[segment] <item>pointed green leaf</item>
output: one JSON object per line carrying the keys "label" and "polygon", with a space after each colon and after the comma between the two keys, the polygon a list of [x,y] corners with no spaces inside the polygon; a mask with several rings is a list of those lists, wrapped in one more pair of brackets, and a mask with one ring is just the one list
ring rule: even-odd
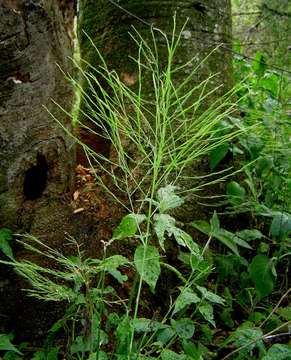
{"label": "pointed green leaf", "polygon": [[263,238],[263,235],[259,230],[255,229],[247,229],[240,231],[236,232],[236,235],[240,238],[246,241],[252,241],[254,240]]}
{"label": "pointed green leaf", "polygon": [[286,360],[291,359],[291,345],[285,344],[275,344],[271,346],[266,355],[261,359],[263,360]]}
{"label": "pointed green leaf", "polygon": [[194,323],[191,319],[187,318],[183,318],[178,320],[171,319],[171,325],[174,330],[178,336],[179,337],[183,339],[189,339],[193,337],[195,329],[195,327]]}
{"label": "pointed green leaf", "polygon": [[220,230],[212,234],[211,229],[211,225],[205,221],[201,220],[197,220],[190,223],[192,226],[205,234],[209,236],[211,235],[220,241],[226,246],[232,250],[235,254],[239,256],[238,248],[237,245],[232,238],[233,237],[229,237],[224,229],[220,229]]}
{"label": "pointed green leaf", "polygon": [[253,259],[249,267],[250,276],[255,285],[256,291],[260,298],[262,298],[270,294],[273,290],[275,284],[275,280],[274,276],[272,272],[272,262],[267,256],[263,255],[256,255]]}
{"label": "pointed green leaf", "polygon": [[5,255],[11,259],[13,259],[13,253],[11,248],[10,243],[12,239],[12,231],[9,229],[5,228],[1,228],[0,231],[0,249]]}
{"label": "pointed green leaf", "polygon": [[162,188],[158,190],[157,194],[157,198],[159,203],[159,209],[161,213],[163,213],[171,209],[173,209],[183,204],[184,200],[182,198],[175,194],[175,192],[177,189],[177,187],[172,185],[166,185],[168,186]]}
{"label": "pointed green leaf", "polygon": [[224,238],[224,239],[229,241],[229,243],[233,243],[245,248],[250,249],[252,249],[252,247],[244,240],[237,236],[233,233],[224,229],[221,229],[219,235]]}
{"label": "pointed green leaf", "polygon": [[18,354],[22,354],[21,353],[11,342],[11,341],[13,337],[12,335],[2,334],[0,334],[0,351],[12,351]]}
{"label": "pointed green leaf", "polygon": [[111,269],[113,270],[109,270],[109,273],[121,284],[123,284],[126,280],[127,282],[128,278],[127,275],[123,275],[120,271],[116,269]]}
{"label": "pointed green leaf", "polygon": [[192,289],[188,288],[179,288],[181,289],[181,293],[180,294],[177,298],[175,304],[173,315],[175,314],[186,307],[187,306],[194,303],[194,304],[199,302],[201,300],[200,299],[197,295]]}
{"label": "pointed green leaf", "polygon": [[234,181],[232,181],[228,183],[226,190],[230,203],[235,206],[236,205],[240,205],[243,201],[245,197],[246,192],[244,188],[238,183]]}
{"label": "pointed green leaf", "polygon": [[174,335],[175,337],[175,331],[170,327],[168,327],[158,332],[157,336],[157,340],[163,344],[169,343],[168,342]]}
{"label": "pointed green leaf", "polygon": [[253,61],[253,62],[252,66],[254,71],[258,77],[262,77],[264,74],[267,68],[266,60],[264,54],[260,53],[262,52],[257,52]]}
{"label": "pointed green leaf", "polygon": [[219,304],[224,305],[225,302],[223,298],[206,289],[207,288],[203,287],[197,285],[196,287],[201,293],[203,297],[204,298],[210,301],[210,302]]}
{"label": "pointed green leaf", "polygon": [[270,233],[271,231],[272,236],[279,238],[281,240],[287,235],[291,232],[291,215],[287,213],[278,213],[274,216],[270,229]]}
{"label": "pointed green leaf", "polygon": [[113,255],[101,261],[99,266],[109,271],[110,270],[115,269],[121,266],[123,266],[129,264],[129,260],[125,257],[121,255]]}
{"label": "pointed green leaf", "polygon": [[[231,335],[231,337],[236,345],[237,346],[246,346],[246,349],[248,352],[255,348],[259,343],[262,343],[262,339],[263,333],[261,329],[257,328],[253,328],[243,327],[243,326],[239,328]],[[254,341],[257,339],[256,343]]]}
{"label": "pointed green leaf", "polygon": [[141,318],[131,319],[131,324],[134,329],[137,333],[143,333],[152,332],[163,329],[168,328],[168,325],[165,325],[157,321],[152,320],[152,319]]}
{"label": "pointed green leaf", "polygon": [[228,152],[229,148],[229,143],[225,143],[221,145],[212,150],[210,154],[210,167],[212,171],[223,159],[224,159]]}
{"label": "pointed green leaf", "polygon": [[146,216],[142,214],[127,214],[121,221],[121,222],[113,232],[113,238],[116,239],[123,239],[129,237],[131,237],[135,235],[138,229],[138,225],[142,223],[146,218]]}
{"label": "pointed green leaf", "polygon": [[216,325],[214,320],[213,309],[212,305],[208,304],[204,304],[206,305],[200,305],[198,308],[198,309],[201,314],[205,319],[206,320],[215,327]]}
{"label": "pointed green leaf", "polygon": [[171,350],[167,349],[166,349],[162,351],[161,355],[161,359],[164,360],[185,360],[187,359],[186,355],[182,354],[178,354]]}
{"label": "pointed green leaf", "polygon": [[286,306],[288,307],[281,308],[280,306],[276,312],[285,320],[290,321],[291,319],[291,306]]}
{"label": "pointed green leaf", "polygon": [[160,244],[161,248],[165,251],[164,245],[165,237],[165,232],[167,232],[169,236],[171,236],[175,227],[175,219],[169,215],[167,214],[156,214],[154,217],[154,228]]}
{"label": "pointed green leaf", "polygon": [[203,233],[207,235],[210,235],[211,231],[211,227],[209,223],[203,220],[196,220],[190,223],[191,227],[192,226]]}
{"label": "pointed green leaf", "polygon": [[141,277],[150,287],[153,292],[155,287],[158,279],[160,275],[160,264],[159,260],[160,256],[158,251],[155,246],[147,245],[139,245],[136,249],[134,256],[134,263],[137,271]]}
{"label": "pointed green leaf", "polygon": [[200,253],[200,249],[197,243],[194,242],[190,234],[189,234],[182,230],[178,228],[175,228],[173,233],[176,240],[178,244],[182,246],[187,247],[191,254],[200,259],[202,259],[202,257]]}

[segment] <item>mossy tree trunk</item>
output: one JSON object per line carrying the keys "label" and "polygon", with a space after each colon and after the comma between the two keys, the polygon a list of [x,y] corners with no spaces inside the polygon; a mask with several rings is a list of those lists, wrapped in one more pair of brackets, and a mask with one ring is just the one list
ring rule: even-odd
{"label": "mossy tree trunk", "polygon": [[[219,73],[216,79],[216,83],[224,84],[227,89],[231,83],[232,69],[231,63],[232,59],[230,50],[231,42],[231,7],[230,0],[205,0],[195,1],[191,0],[183,1],[174,0],[156,1],[124,0],[118,1],[114,6],[110,1],[102,0],[97,1],[91,0],[80,0],[79,34],[81,57],[94,65],[96,54],[86,34],[90,36],[101,52],[110,68],[114,69],[120,74],[121,78],[136,71],[136,64],[130,60],[130,56],[136,57],[137,49],[128,32],[133,32],[133,27],[147,40],[151,41],[150,24],[168,34],[172,33],[174,15],[176,12],[177,24],[179,30],[187,20],[187,24],[183,32],[180,50],[177,54],[175,62],[184,63],[194,57],[197,63],[203,60],[216,46],[221,45],[217,50],[205,63],[199,72],[199,77],[208,76],[215,73]],[[190,70],[186,68],[186,72]]]}
{"label": "mossy tree trunk", "polygon": [[[74,11],[74,1],[32,0],[2,0],[0,4],[0,161],[0,227],[8,227],[14,230],[30,231],[54,211],[54,205],[59,201],[59,197],[71,189],[72,181],[74,156],[71,142],[45,108],[52,112],[65,126],[70,126],[70,119],[52,103],[52,99],[70,111],[73,99],[73,92],[57,65],[64,71],[70,72],[72,68],[71,61],[67,58],[72,55],[73,48],[71,39]],[[42,233],[48,232],[44,227]]]}
{"label": "mossy tree trunk", "polygon": [[[70,232],[70,212],[68,199],[64,201],[64,195],[72,190],[74,169],[74,148],[71,141],[45,108],[54,114],[65,126],[70,127],[70,119],[52,102],[52,98],[69,112],[73,102],[73,91],[57,65],[65,72],[72,72],[72,62],[68,57],[73,55],[73,40],[72,35],[74,11],[74,0],[59,1],[55,0],[1,0],[0,5],[0,186],[0,227],[6,227],[18,232],[29,232],[37,236],[50,246],[60,248],[64,242],[64,231]],[[37,341],[55,320],[58,309],[55,305],[46,308],[39,302],[28,297],[20,290],[28,285],[24,280],[18,277],[7,267],[2,265],[0,284],[0,313],[1,319],[0,332],[13,330],[20,339]],[[37,262],[41,260],[13,244],[14,255],[18,258],[23,258]]]}

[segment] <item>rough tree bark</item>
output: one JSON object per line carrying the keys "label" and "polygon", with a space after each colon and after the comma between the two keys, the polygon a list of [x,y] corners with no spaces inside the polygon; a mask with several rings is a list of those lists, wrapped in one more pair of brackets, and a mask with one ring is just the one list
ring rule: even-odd
{"label": "rough tree bark", "polygon": [[[65,126],[70,127],[70,119],[52,103],[52,98],[69,112],[73,101],[73,91],[56,64],[66,72],[72,72],[72,63],[67,56],[72,56],[73,50],[72,30],[74,11],[74,0],[59,1],[55,0],[0,0],[0,179],[0,227],[7,227],[19,232],[29,232],[39,237],[51,246],[62,246],[65,230],[70,231],[69,221],[70,211],[63,199],[64,194],[70,191],[73,183],[74,149],[72,142],[64,133],[45,108],[52,112]],[[27,285],[6,268],[1,268],[0,295],[0,314],[1,318],[0,331],[9,331],[13,328],[22,339],[36,339],[43,336],[42,331],[48,327],[54,319],[55,306],[45,308],[37,301],[30,300],[19,290]],[[32,256],[17,247],[15,256],[29,258]]]}
{"label": "rough tree bark", "polygon": [[[218,74],[209,84],[210,88],[221,85],[220,90],[205,102],[204,107],[213,102],[216,96],[220,96],[232,86],[232,56],[229,50],[231,46],[231,5],[230,0],[203,0],[197,1],[193,0],[179,1],[175,0],[153,1],[128,0],[114,1],[101,0],[97,2],[93,0],[80,0],[79,34],[81,57],[96,66],[96,57],[95,52],[86,34],[88,34],[98,47],[109,68],[116,70],[122,80],[129,85],[128,79],[134,79],[137,71],[135,63],[129,58],[137,56],[137,49],[128,32],[133,31],[132,26],[151,44],[150,24],[168,34],[172,34],[173,22],[173,16],[176,12],[177,29],[181,29],[188,17],[188,22],[182,34],[182,38],[175,59],[176,64],[184,64],[195,56],[195,60],[181,71],[175,75],[175,81],[182,79],[214,49],[220,45],[199,69],[196,76],[193,80],[193,86],[212,74]],[[198,164],[194,164],[187,175],[194,176],[201,175],[205,169]],[[192,206],[183,206],[184,218],[193,217],[193,198],[188,203],[192,202]],[[161,52],[160,59],[166,61],[163,50],[164,45],[162,36],[157,42]],[[143,86],[148,87],[147,91],[150,95],[153,90],[151,81],[144,81]]]}
{"label": "rough tree bark", "polygon": [[57,111],[56,107],[52,102],[52,98],[70,111],[73,98],[73,93],[68,83],[59,69],[57,64],[65,71],[70,71],[72,67],[68,56],[72,55],[72,39],[68,37],[72,25],[73,1],[61,2],[50,0],[43,1],[33,0],[2,0],[0,4],[0,141],[0,225],[17,230],[31,231],[33,227],[37,227],[42,217],[49,217],[49,213],[54,211],[54,205],[59,196],[70,189],[72,182],[72,167],[74,159],[71,142],[66,136],[44,107],[48,108],[64,124],[69,125],[69,120],[63,112]]}
{"label": "rough tree bark", "polygon": [[177,55],[176,61],[183,63],[196,55],[197,64],[201,61],[218,45],[223,44],[206,62],[199,72],[199,77],[208,76],[215,73],[219,73],[216,79],[216,83],[226,84],[226,89],[231,84],[232,68],[231,63],[232,59],[231,52],[227,49],[231,43],[231,5],[230,0],[205,0],[195,1],[191,0],[183,1],[172,0],[156,1],[123,0],[118,2],[102,0],[97,2],[93,0],[80,0],[79,34],[81,57],[94,64],[95,51],[92,47],[84,30],[93,40],[99,48],[109,67],[113,68],[121,74],[126,74],[136,70],[134,62],[130,61],[129,56],[136,56],[137,49],[128,32],[132,30],[132,25],[146,39],[151,39],[149,23],[171,35],[173,23],[173,16],[176,11],[177,23],[177,29],[181,28],[188,18],[188,23],[182,35],[181,48]]}

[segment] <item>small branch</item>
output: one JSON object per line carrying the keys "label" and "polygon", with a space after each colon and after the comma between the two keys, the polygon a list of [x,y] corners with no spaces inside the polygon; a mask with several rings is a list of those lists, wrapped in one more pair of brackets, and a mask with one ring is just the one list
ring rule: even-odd
{"label": "small branch", "polygon": [[270,7],[265,3],[262,4],[262,9],[266,10],[278,16],[282,16],[291,17],[291,13],[277,10],[278,9],[274,9]]}
{"label": "small branch", "polygon": [[247,343],[231,352],[222,359],[223,360],[230,358],[233,355],[237,353],[251,345],[254,344],[260,340],[264,340],[270,338],[268,337],[282,328],[291,324],[291,320],[287,322],[282,324],[273,330],[266,334],[251,341],[252,342]]}
{"label": "small branch", "polygon": [[245,12],[233,13],[232,16],[244,16],[255,15],[259,15],[263,12],[259,11],[253,11],[251,12]]}
{"label": "small branch", "polygon": [[291,292],[291,288],[289,288],[282,296],[276,305],[271,312],[267,317],[262,323],[260,326],[261,329],[263,326],[270,318],[275,312],[278,308],[285,297]]}

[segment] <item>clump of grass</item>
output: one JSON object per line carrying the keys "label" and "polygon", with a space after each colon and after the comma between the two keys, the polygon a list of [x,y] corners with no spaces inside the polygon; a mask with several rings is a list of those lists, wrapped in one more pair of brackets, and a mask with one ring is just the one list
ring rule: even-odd
{"label": "clump of grass", "polygon": [[[111,289],[106,289],[104,283],[105,273],[109,273],[123,284],[125,278],[117,268],[121,266],[134,264],[137,276],[130,301],[126,304],[122,320],[115,331],[121,340],[117,340],[117,350],[125,347],[129,354],[137,354],[143,343],[151,342],[157,331],[146,341],[146,334],[152,326],[152,322],[145,326],[146,321],[138,318],[143,283],[147,283],[153,290],[160,275],[160,265],[167,267],[185,282],[186,296],[190,290],[191,298],[203,305],[204,297],[198,298],[190,287],[195,287],[193,274],[197,272],[197,280],[206,270],[198,266],[203,261],[203,253],[189,235],[175,225],[175,219],[166,212],[181,205],[182,201],[176,193],[183,180],[183,187],[180,191],[196,191],[213,182],[201,184],[207,177],[189,176],[187,170],[217,147],[231,140],[243,131],[232,126],[226,131],[221,131],[220,125],[223,120],[228,120],[236,107],[234,100],[235,88],[206,107],[205,101],[213,97],[220,86],[210,89],[210,83],[215,75],[211,75],[199,84],[191,85],[201,63],[196,66],[182,81],[176,83],[175,74],[182,71],[192,60],[182,65],[175,65],[175,56],[183,29],[177,34],[175,20],[173,32],[170,38],[158,29],[151,29],[153,47],[149,45],[136,31],[131,35],[138,48],[138,55],[135,59],[137,72],[136,90],[132,89],[122,82],[117,72],[108,68],[100,52],[91,41],[100,65],[96,68],[85,62],[86,71],[79,63],[75,62],[86,84],[82,86],[79,82],[69,77],[85,105],[80,110],[80,114],[87,122],[92,122],[97,130],[96,135],[101,136],[111,143],[111,153],[109,157],[95,152],[75,138],[82,146],[92,166],[101,169],[96,175],[96,181],[122,205],[131,216],[125,217],[110,241],[105,247],[104,260],[84,259],[77,243],[78,253],[77,259],[70,259],[34,239],[40,247],[45,246],[45,252],[32,245],[24,245],[46,257],[56,261],[62,270],[50,270],[25,261],[12,263],[16,270],[33,285],[33,289],[28,290],[31,295],[44,300],[66,300],[74,304],[74,309],[83,308],[91,326],[90,337],[95,336],[93,342],[78,344],[84,353],[89,352],[98,358],[99,350],[99,341],[102,337],[101,320],[105,310],[105,295],[107,290],[119,302],[118,295]],[[163,244],[166,229],[169,237],[173,235],[180,246],[185,246],[196,259],[197,268],[192,269],[190,278],[186,280],[177,269],[160,261],[159,251],[165,251]],[[106,247],[114,241],[135,236],[139,244],[136,249],[133,262],[120,255],[115,255],[106,259]],[[167,60],[164,69],[160,63],[156,38],[157,30],[164,40],[167,54]],[[219,297],[213,297],[204,287],[199,289],[217,303],[224,303]],[[135,337],[141,328],[145,333],[137,348]],[[73,288],[57,282],[58,278],[73,283]],[[150,95],[147,90],[150,85],[144,83],[145,79],[150,79],[153,91]],[[151,244],[153,237],[158,237],[159,248]],[[97,287],[92,286],[92,280],[97,273]],[[156,327],[162,329],[167,317]],[[148,274],[153,275],[155,280],[147,278]],[[212,307],[207,303],[207,307],[211,313]],[[173,303],[168,315],[175,307]],[[214,321],[210,315],[207,321]],[[169,348],[175,340],[170,340]],[[92,131],[91,127],[87,125],[88,131]]]}
{"label": "clump of grass", "polygon": [[[182,65],[175,65],[175,57],[183,29],[177,34],[175,19],[173,30],[170,38],[160,30],[151,28],[152,47],[135,30],[131,36],[138,48],[138,55],[135,59],[137,72],[135,91],[124,84],[115,70],[109,69],[102,55],[91,39],[91,43],[96,51],[96,67],[84,61],[80,63],[74,62],[83,78],[84,86],[69,76],[84,105],[80,110],[80,115],[88,123],[92,123],[97,130],[96,134],[111,143],[111,154],[109,158],[95,152],[76,138],[85,151],[92,166],[101,169],[103,174],[107,174],[113,186],[109,186],[101,175],[96,177],[97,182],[130,212],[136,207],[137,193],[140,209],[143,208],[148,198],[152,199],[160,187],[168,184],[179,185],[184,178],[188,184],[183,191],[194,191],[201,187],[202,178],[197,187],[197,181],[193,182],[185,170],[218,146],[236,137],[243,130],[234,128],[228,131],[220,132],[220,123],[235,111],[236,105],[233,100],[236,90],[232,89],[219,99],[216,94],[221,85],[214,87],[208,86],[216,75],[211,75],[199,84],[195,84],[194,78],[200,67],[211,54],[206,57],[203,62],[193,66],[193,70],[177,83],[174,76],[195,61],[193,59]],[[156,31],[164,39],[167,55],[167,61],[163,70],[159,56]],[[117,195],[118,192],[124,193],[129,201],[121,201]],[[205,102],[212,98],[216,99],[206,109]],[[91,126],[79,124],[92,131]],[[148,88],[152,88],[152,93],[148,94]],[[144,81],[151,81],[150,85]]]}

